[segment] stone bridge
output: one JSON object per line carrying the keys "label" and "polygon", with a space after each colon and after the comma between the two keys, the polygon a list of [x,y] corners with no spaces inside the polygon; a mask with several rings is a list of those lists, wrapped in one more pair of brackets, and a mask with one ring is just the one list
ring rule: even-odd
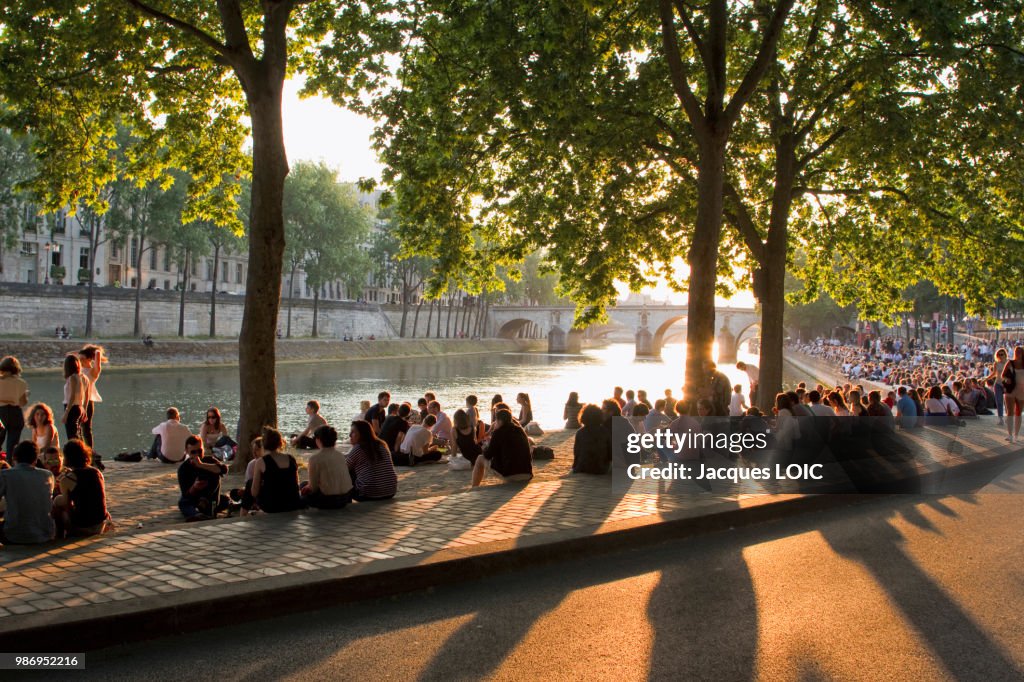
{"label": "stone bridge", "polygon": [[[600,338],[615,334],[627,333],[635,338],[637,357],[658,357],[667,340],[675,338],[685,329],[687,318],[687,306],[655,305],[646,306],[624,305],[607,309],[607,323],[592,325],[584,330],[571,328],[574,312],[572,307],[516,306],[495,306],[489,311],[487,335],[502,338],[549,338],[549,352],[579,352],[583,337]],[[760,313],[752,308],[718,307],[716,311],[717,338],[719,349],[719,362],[725,363],[734,362],[740,343],[759,336]]]}

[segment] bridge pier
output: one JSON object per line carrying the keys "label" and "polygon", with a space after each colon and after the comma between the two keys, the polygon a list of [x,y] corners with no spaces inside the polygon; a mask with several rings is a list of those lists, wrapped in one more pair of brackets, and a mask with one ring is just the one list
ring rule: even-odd
{"label": "bridge pier", "polygon": [[635,333],[635,356],[638,358],[656,358],[660,357],[660,347],[656,347],[654,336],[646,327],[642,327]]}
{"label": "bridge pier", "polygon": [[718,353],[717,364],[734,364],[737,360],[737,345],[735,336],[728,327],[723,326],[720,330],[716,338],[718,346]]}
{"label": "bridge pier", "polygon": [[548,352],[560,354],[565,353],[567,348],[567,334],[557,325],[552,327],[548,334]]}

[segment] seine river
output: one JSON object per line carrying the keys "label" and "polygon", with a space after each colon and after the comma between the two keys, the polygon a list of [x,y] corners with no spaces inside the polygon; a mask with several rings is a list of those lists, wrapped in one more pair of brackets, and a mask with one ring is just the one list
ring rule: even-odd
{"label": "seine river", "polygon": [[[414,402],[427,391],[435,392],[448,414],[464,404],[465,396],[475,392],[485,415],[493,395],[500,394],[516,410],[515,395],[522,390],[530,394],[535,418],[545,430],[562,428],[563,406],[571,390],[579,393],[581,402],[598,401],[610,396],[614,386],[647,390],[652,401],[670,387],[675,397],[681,396],[685,350],[682,344],[665,346],[661,360],[635,360],[633,344],[615,344],[602,348],[585,350],[582,355],[550,355],[542,353],[511,353],[362,361],[326,361],[278,366],[279,423],[285,433],[305,428],[304,404],[311,398],[321,401],[323,414],[335,426],[356,416],[361,399],[375,401],[378,391],[389,390],[394,400]],[[219,406],[231,433],[238,418],[238,369],[225,367],[166,370],[111,371],[103,373],[97,386],[104,399],[95,412],[95,449],[109,458],[120,451],[148,448],[152,440],[151,428],[163,420],[166,407],[173,405],[181,410],[184,422],[197,432],[208,406]],[[32,401],[46,401],[60,416],[63,380],[56,376],[28,376]],[[747,384],[746,375],[732,364],[720,367],[736,383]],[[741,352],[740,359],[756,363],[758,358]]]}

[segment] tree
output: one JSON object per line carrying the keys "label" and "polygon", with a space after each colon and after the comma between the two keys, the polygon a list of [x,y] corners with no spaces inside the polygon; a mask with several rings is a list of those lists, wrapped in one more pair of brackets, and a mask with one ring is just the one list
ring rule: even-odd
{"label": "tree", "polygon": [[394,206],[390,205],[381,209],[378,214],[379,228],[374,234],[371,249],[372,258],[377,270],[377,276],[385,281],[397,281],[401,283],[401,298],[402,314],[399,332],[401,339],[406,336],[409,307],[413,297],[420,289],[431,272],[431,262],[423,257],[406,253],[402,246],[399,222]]}
{"label": "tree", "polygon": [[360,205],[353,187],[339,184],[336,171],[322,163],[298,162],[287,179],[285,187],[285,216],[289,235],[292,272],[289,281],[293,281],[295,270],[300,264],[305,272],[307,285],[314,293],[314,307],[312,337],[318,337],[318,305],[322,289],[330,282],[343,279],[350,290],[362,288],[370,269],[370,259],[363,247],[369,237],[372,217]]}
{"label": "tree", "polygon": [[8,129],[0,128],[0,263],[2,263],[3,249],[15,248],[27,222],[36,220],[37,209],[33,205],[30,195],[22,190],[23,184],[31,178],[34,173],[35,161],[30,149],[30,141],[27,137],[15,138]]}
{"label": "tree", "polygon": [[42,168],[34,187],[48,207],[61,207],[73,199],[99,205],[98,190],[117,175],[104,152],[111,147],[117,124],[126,123],[140,139],[127,163],[131,177],[144,184],[173,165],[190,171],[194,181],[185,220],[204,217],[219,223],[235,220],[234,204],[213,192],[226,175],[244,174],[245,158],[240,149],[248,131],[252,138],[252,196],[247,291],[239,349],[240,375],[240,467],[248,458],[248,440],[265,424],[276,424],[275,335],[280,298],[284,229],[282,206],[287,164],[283,139],[281,97],[287,73],[305,73],[305,92],[325,91],[343,105],[374,84],[384,72],[383,52],[399,48],[398,4],[390,1],[268,0],[258,3],[169,0],[27,0],[5,7],[0,42],[0,86],[7,108],[4,119],[21,130],[33,130]]}
{"label": "tree", "polygon": [[[385,121],[378,138],[401,211],[420,231],[409,235],[419,251],[437,257],[441,274],[429,289],[435,294],[448,288],[448,280],[493,275],[483,264],[491,256],[513,263],[541,246],[550,247],[564,286],[578,305],[577,324],[593,320],[617,297],[616,278],[638,288],[651,282],[657,264],[669,273],[676,257],[686,255],[689,299],[686,383],[692,390],[703,378],[701,363],[709,358],[715,333],[714,310],[722,228],[726,154],[731,135],[767,69],[794,0],[735,4],[715,0],[696,7],[683,2],[582,2],[569,0],[544,3],[425,3],[422,45],[406,52],[400,89],[379,103],[378,112]],[[475,254],[473,232],[485,234],[481,242],[498,246]]]}

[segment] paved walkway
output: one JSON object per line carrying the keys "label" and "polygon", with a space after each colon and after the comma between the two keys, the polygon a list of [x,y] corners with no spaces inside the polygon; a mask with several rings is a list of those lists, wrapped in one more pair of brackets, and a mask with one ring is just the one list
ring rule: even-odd
{"label": "paved walkway", "polygon": [[[9,547],[0,554],[0,633],[103,618],[135,611],[210,600],[400,569],[405,570],[449,559],[598,535],[632,525],[658,524],[671,518],[708,516],[719,512],[760,508],[801,497],[794,494],[765,494],[756,488],[726,485],[710,491],[693,484],[635,486],[614,495],[609,478],[565,475],[571,456],[571,439],[557,433],[556,460],[539,464],[539,477],[526,485],[494,485],[468,490],[468,472],[449,472],[445,466],[419,467],[402,473],[408,497],[385,503],[362,503],[334,512],[311,511],[191,524],[175,522],[173,487],[159,510],[148,512],[142,509],[173,473],[150,464],[152,471],[134,498],[125,480],[139,480],[140,465],[120,464],[110,469],[112,507],[123,528],[144,517],[141,531],[132,526],[112,535],[40,547]],[[961,429],[925,428],[908,435],[915,445],[915,466],[922,472],[941,472],[966,463],[1007,454],[1011,449],[993,418],[982,418]],[[419,487],[411,481],[416,477],[449,480],[445,494],[433,492],[444,487],[434,482]]]}

